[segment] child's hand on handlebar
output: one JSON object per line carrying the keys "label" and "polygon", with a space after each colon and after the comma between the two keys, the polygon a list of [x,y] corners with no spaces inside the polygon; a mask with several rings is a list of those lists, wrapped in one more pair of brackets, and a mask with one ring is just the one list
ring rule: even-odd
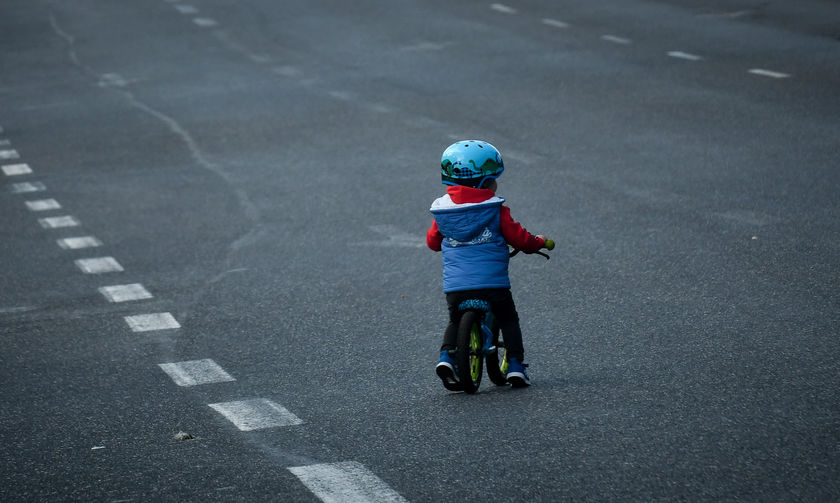
{"label": "child's hand on handlebar", "polygon": [[537,235],[536,237],[541,239],[544,241],[543,248],[545,248],[552,251],[555,245],[554,241],[550,239],[548,239],[543,235]]}

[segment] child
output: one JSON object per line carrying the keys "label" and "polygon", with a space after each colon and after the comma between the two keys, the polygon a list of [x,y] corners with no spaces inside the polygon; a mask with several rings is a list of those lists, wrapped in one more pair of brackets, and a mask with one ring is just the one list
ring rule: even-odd
{"label": "child", "polygon": [[455,361],[448,351],[455,349],[459,318],[458,306],[465,299],[478,298],[488,301],[502,332],[509,359],[507,378],[513,387],[522,387],[530,385],[523,360],[524,352],[518,316],[511,293],[508,273],[509,253],[508,244],[526,253],[532,253],[541,249],[546,241],[544,236],[531,234],[512,218],[503,198],[496,196],[497,180],[504,170],[501,155],[494,146],[484,141],[468,140],[454,143],[444,151],[441,160],[443,184],[448,185],[446,194],[433,202],[430,210],[435,219],[427,234],[427,244],[430,249],[443,252],[443,287],[449,310],[449,322],[444,335],[440,359],[435,370],[447,389],[456,391],[461,389],[454,367]]}

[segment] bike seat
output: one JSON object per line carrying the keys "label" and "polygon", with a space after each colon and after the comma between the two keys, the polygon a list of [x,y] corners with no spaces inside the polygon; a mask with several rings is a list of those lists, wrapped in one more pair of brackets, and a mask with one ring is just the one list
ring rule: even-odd
{"label": "bike seat", "polygon": [[469,299],[461,302],[457,308],[461,311],[470,310],[472,309],[486,311],[490,311],[490,307],[488,302],[484,300],[478,299]]}

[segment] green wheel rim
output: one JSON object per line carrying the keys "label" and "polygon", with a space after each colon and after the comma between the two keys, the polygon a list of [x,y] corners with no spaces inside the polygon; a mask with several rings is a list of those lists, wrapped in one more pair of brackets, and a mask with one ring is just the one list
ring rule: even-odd
{"label": "green wheel rim", "polygon": [[508,370],[509,363],[507,353],[507,349],[505,348],[506,349],[502,349],[501,354],[500,364],[499,366],[502,373],[502,374],[506,374]]}
{"label": "green wheel rim", "polygon": [[481,366],[481,361],[480,357],[481,345],[480,328],[477,324],[473,324],[470,335],[470,372],[473,382],[480,378]]}

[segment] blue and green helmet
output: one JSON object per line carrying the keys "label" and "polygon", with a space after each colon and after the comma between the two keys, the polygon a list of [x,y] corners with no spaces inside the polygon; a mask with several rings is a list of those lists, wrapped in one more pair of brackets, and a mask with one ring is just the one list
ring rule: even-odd
{"label": "blue and green helmet", "polygon": [[446,148],[442,155],[441,162],[441,171],[442,183],[448,185],[463,185],[471,187],[480,187],[485,180],[498,178],[504,170],[504,164],[500,153],[492,144],[479,140],[463,140],[455,143]]}

